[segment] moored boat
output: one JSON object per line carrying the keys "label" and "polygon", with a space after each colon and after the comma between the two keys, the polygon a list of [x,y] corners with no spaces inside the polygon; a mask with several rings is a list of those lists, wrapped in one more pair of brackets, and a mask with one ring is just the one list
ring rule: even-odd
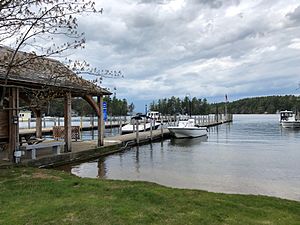
{"label": "moored boat", "polygon": [[297,120],[296,114],[292,113],[294,112],[292,111],[285,110],[280,112],[280,123],[284,129],[285,128],[298,129],[300,128],[300,121],[298,118]]}
{"label": "moored boat", "polygon": [[122,134],[126,134],[135,132],[137,128],[136,123],[137,120],[138,122],[138,131],[140,132],[147,131],[151,130],[151,126],[153,130],[157,129],[161,124],[158,122],[156,122],[156,119],[148,116],[149,115],[137,114],[136,116],[131,118],[130,124],[128,124],[124,125],[121,129]]}
{"label": "moored boat", "polygon": [[171,135],[175,136],[177,138],[192,138],[204,136],[207,136],[207,129],[206,127],[202,127],[195,125],[195,123],[194,119],[188,119],[187,121],[183,121],[183,120],[178,121],[178,125],[176,126],[172,126],[168,127],[169,132],[170,130]]}
{"label": "moored boat", "polygon": [[[122,134],[126,134],[135,132],[136,130],[136,125],[134,124],[128,124],[126,125],[125,125],[121,128]],[[150,122],[146,122],[145,126],[144,127],[144,123],[140,123],[138,127],[139,132],[148,131],[151,129],[151,124]],[[155,122],[156,123],[152,123],[152,129],[154,130],[158,128],[160,124]]]}

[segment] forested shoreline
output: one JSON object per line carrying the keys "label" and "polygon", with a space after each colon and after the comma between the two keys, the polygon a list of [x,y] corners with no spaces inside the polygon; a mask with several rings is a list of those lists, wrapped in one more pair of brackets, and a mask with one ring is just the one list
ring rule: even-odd
{"label": "forested shoreline", "polygon": [[[268,96],[262,97],[246,98],[227,103],[227,112],[234,114],[274,114],[282,110],[287,110],[300,111],[300,97],[292,95],[286,95],[284,96]],[[170,98],[165,98],[154,101],[149,104],[149,110],[158,111],[164,115],[185,114],[190,114],[190,110],[192,115],[202,115],[218,113],[225,113],[225,102],[217,103],[209,103],[205,97],[204,99],[194,97],[190,99],[188,97],[180,98],[173,96]],[[126,99],[121,99],[105,97],[104,100],[107,104],[107,111],[108,115],[119,116],[133,114],[135,107],[133,103],[128,103]],[[94,111],[86,101],[80,98],[74,98],[72,101],[72,109],[75,115],[82,116],[88,116],[95,115]],[[56,99],[49,102],[48,105],[41,106],[43,113],[48,116],[63,116],[64,108],[63,99]]]}
{"label": "forested shoreline", "polygon": [[[260,97],[246,98],[231,102],[227,102],[227,112],[234,114],[274,114],[282,110],[287,110],[300,111],[300,97],[292,95],[286,95],[284,96],[268,96]],[[194,98],[190,99],[186,97],[182,99],[173,96],[170,98],[159,99],[157,102],[152,102],[149,109],[158,111],[164,114],[188,114],[191,109],[191,114],[196,115],[200,114],[219,113],[225,113],[225,102],[217,103],[208,103],[206,98],[202,99]]]}

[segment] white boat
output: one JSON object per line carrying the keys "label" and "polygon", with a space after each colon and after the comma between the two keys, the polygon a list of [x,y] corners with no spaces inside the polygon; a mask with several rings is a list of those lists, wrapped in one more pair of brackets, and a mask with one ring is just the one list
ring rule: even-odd
{"label": "white boat", "polygon": [[291,128],[293,129],[300,128],[300,120],[296,118],[296,114],[292,113],[294,112],[292,111],[284,110],[286,111],[280,111],[280,124],[281,124],[283,128]]}
{"label": "white boat", "polygon": [[[160,125],[160,123],[158,122],[156,122],[156,117],[153,117],[148,116],[148,113],[146,116],[141,114],[137,114],[136,116],[131,118],[131,123],[123,126],[121,129],[122,134],[126,134],[136,132],[136,126],[135,121],[139,121],[139,125],[138,128],[139,132],[147,131],[151,130],[151,122],[152,124],[152,128],[153,130],[157,129]],[[155,115],[156,116],[160,116],[160,115],[157,111],[157,115],[155,111]],[[153,116],[154,116],[154,114],[152,115]]]}
{"label": "white boat", "polygon": [[178,125],[176,126],[174,126],[168,127],[169,132],[170,130],[171,135],[175,136],[177,138],[192,138],[204,136],[207,136],[207,127],[202,127],[195,125],[195,123],[194,119],[190,119],[186,120],[182,120],[178,121]]}
{"label": "white boat", "polygon": [[[121,128],[122,134],[126,134],[135,132],[136,130],[136,125],[134,124],[128,124],[126,125],[125,125]],[[148,131],[151,129],[151,124],[150,122],[146,122],[145,126],[144,127],[144,123],[140,123],[138,127],[139,132]],[[158,128],[160,124],[160,123],[155,122],[155,124],[153,121],[152,125],[152,129],[154,130]]]}
{"label": "white boat", "polygon": [[151,118],[155,120],[159,120],[161,116],[161,114],[157,111],[151,111],[147,112],[146,116],[149,118]]}

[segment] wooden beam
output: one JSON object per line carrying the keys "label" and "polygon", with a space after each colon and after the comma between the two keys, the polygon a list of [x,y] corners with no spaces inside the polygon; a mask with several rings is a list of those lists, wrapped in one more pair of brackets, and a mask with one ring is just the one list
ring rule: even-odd
{"label": "wooden beam", "polygon": [[82,97],[85,101],[86,100],[95,111],[96,112],[98,117],[102,115],[100,115],[101,113],[101,108],[99,108],[97,103],[93,98],[93,97],[89,95],[86,95]]}
{"label": "wooden beam", "polygon": [[98,118],[98,141],[97,146],[99,147],[104,145],[104,131],[105,127],[104,123],[103,108],[102,110],[103,104],[103,96],[97,96],[97,101],[96,103],[92,96],[88,95],[86,95],[82,97],[85,100],[90,104],[97,114]]}
{"label": "wooden beam", "polygon": [[42,121],[41,110],[38,109],[34,111],[36,115],[36,137],[38,138],[42,138]]}
{"label": "wooden beam", "polygon": [[[30,107],[30,108],[34,113],[36,117],[36,137],[38,138],[42,138],[42,121],[41,110],[37,108]],[[29,106],[31,101],[25,94],[23,95],[21,95],[20,98],[21,99],[26,102]]]}
{"label": "wooden beam", "polygon": [[72,145],[71,147],[72,142],[71,131],[71,93],[69,92],[65,94],[64,109],[64,121],[65,139],[65,147],[64,151],[67,152],[71,152],[72,150]]}
{"label": "wooden beam", "polygon": [[103,108],[102,110],[103,104],[103,96],[98,96],[97,98],[97,102],[98,108],[100,112],[98,116],[98,147],[103,146],[104,144],[104,130],[105,128],[104,123]]}
{"label": "wooden beam", "polygon": [[8,157],[9,161],[13,162],[14,160],[14,154],[15,150],[19,147],[19,131],[18,116],[18,112],[17,108],[19,107],[19,92],[18,88],[10,88],[9,95],[9,108],[11,108],[9,111],[9,140]]}

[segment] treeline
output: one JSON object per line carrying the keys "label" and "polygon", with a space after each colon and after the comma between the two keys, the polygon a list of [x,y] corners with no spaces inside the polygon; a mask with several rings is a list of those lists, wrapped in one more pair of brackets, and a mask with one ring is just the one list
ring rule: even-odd
{"label": "treeline", "polygon": [[[300,110],[300,97],[299,97],[292,95],[287,95],[283,96],[269,96],[263,97],[247,98],[235,101],[228,103],[228,111],[234,114],[261,114],[265,113],[272,114],[276,113],[277,111],[286,110],[291,110],[295,111]],[[224,103],[219,103],[221,104],[216,104],[211,107],[213,111],[217,105],[222,108],[223,106],[224,108]]]}
{"label": "treeline", "polygon": [[168,114],[172,115],[177,114],[190,114],[190,111],[192,115],[208,114],[210,111],[210,107],[207,101],[207,99],[199,99],[195,97],[191,99],[191,102],[188,97],[181,99],[177,97],[172,96],[171,98],[167,99],[168,98],[160,99],[156,102],[153,101],[150,105],[150,110],[154,111],[158,111],[163,114]]}
{"label": "treeline", "polygon": [[[273,114],[277,112],[277,111],[286,110],[300,111],[300,97],[292,95],[288,95],[284,96],[271,96],[261,97],[247,98],[227,103],[227,112],[234,114],[265,114],[263,113]],[[167,98],[161,99],[156,102],[152,102],[149,109],[161,112],[163,114],[189,114],[190,110],[193,115],[201,115],[219,113],[225,113],[225,102],[209,104],[205,98],[203,99],[192,98],[190,102],[188,97],[181,99],[174,96],[168,99]]]}
{"label": "treeline", "polygon": [[[108,115],[119,116],[127,115],[128,113],[132,113],[134,109],[134,103],[128,104],[126,99],[117,99],[115,96],[111,98],[109,97],[104,97],[103,102],[104,100],[107,104],[107,113]],[[72,115],[75,116],[95,116],[96,114],[95,110],[84,100],[81,98],[73,98],[72,101]],[[57,116],[61,117],[64,116],[64,99],[53,99],[53,100],[48,103],[48,104],[44,106],[40,106],[42,113],[43,114],[47,116]],[[26,106],[26,102],[20,102],[21,107],[22,106]]]}

